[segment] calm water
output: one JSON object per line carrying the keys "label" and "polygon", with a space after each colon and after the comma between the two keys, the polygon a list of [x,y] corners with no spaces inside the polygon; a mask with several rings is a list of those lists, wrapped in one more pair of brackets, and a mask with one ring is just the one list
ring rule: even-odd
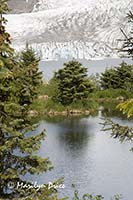
{"label": "calm water", "polygon": [[[133,173],[133,152],[129,151],[132,146],[131,142],[120,143],[119,141],[110,137],[110,132],[102,132],[100,123],[102,122],[101,117],[106,114],[104,113],[99,112],[96,116],[83,117],[65,118],[61,117],[42,119],[39,122],[38,128],[33,132],[34,134],[39,132],[45,128],[46,129],[47,137],[45,141],[43,141],[38,154],[44,157],[49,157],[54,166],[54,170],[42,175],[27,178],[42,183],[55,180],[61,177],[64,177],[65,189],[61,189],[61,195],[70,196],[72,197],[73,193],[72,184],[75,184],[81,195],[82,194],[87,193],[102,194],[105,198],[105,200],[109,200],[114,194],[122,194],[124,200],[133,200],[133,189],[132,185]],[[121,63],[123,59],[114,59],[109,58],[104,60],[95,60],[91,61],[81,60],[80,61],[84,66],[88,67],[88,74],[102,73],[107,67],[116,66]],[[40,68],[46,81],[53,77],[54,72],[61,68],[66,60],[60,60],[58,61],[40,62]],[[121,118],[116,111],[106,108],[106,113],[111,116],[114,121],[131,126],[132,122]],[[132,63],[132,61],[128,59],[124,59],[125,62]]]}
{"label": "calm water", "polygon": [[[87,193],[102,194],[105,198],[107,200],[115,194],[123,194],[124,200],[132,200],[133,192],[132,182],[133,174],[133,152],[128,151],[132,145],[129,141],[121,144],[118,140],[111,138],[109,132],[102,132],[100,123],[103,122],[101,118],[103,115],[100,110],[96,116],[82,117],[61,117],[49,118],[40,120],[38,128],[34,132],[34,134],[46,128],[47,138],[42,143],[39,153],[42,157],[49,157],[52,162],[53,162],[54,168],[53,170],[42,175],[34,177],[30,177],[31,180],[35,180],[41,183],[52,181],[61,177],[64,177],[65,189],[61,189],[61,195],[67,195],[72,196],[73,192],[71,185],[75,184],[80,193],[80,194]],[[115,117],[111,112],[112,119],[123,124],[132,125],[132,121],[128,121],[119,117]]]}

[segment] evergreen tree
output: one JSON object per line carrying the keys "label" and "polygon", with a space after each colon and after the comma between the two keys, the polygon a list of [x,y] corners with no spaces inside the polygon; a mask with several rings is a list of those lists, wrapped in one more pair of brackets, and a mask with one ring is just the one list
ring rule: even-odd
{"label": "evergreen tree", "polygon": [[[123,45],[121,49],[120,48],[120,52],[122,52],[127,53],[128,57],[132,59],[133,59],[133,32],[132,28],[133,22],[133,13],[130,11],[127,16],[128,20],[128,22],[131,26],[131,28],[130,37],[127,36],[123,30],[121,30],[125,37]],[[122,113],[126,113],[128,117],[129,117],[133,116],[133,99],[129,100],[125,102],[118,105],[118,108],[124,112]],[[131,93],[133,90],[133,66],[131,70],[132,76],[132,78],[131,85],[128,81],[127,86],[128,87],[130,88],[131,86]],[[127,79],[126,74],[124,77],[123,75],[123,79]]]}
{"label": "evergreen tree", "polygon": [[[34,128],[30,125],[29,118],[27,114],[29,109],[29,104],[24,104],[21,100],[22,88],[24,89],[25,85],[23,85],[22,79],[24,78],[25,70],[23,70],[18,62],[14,57],[14,53],[12,48],[10,46],[10,35],[6,32],[5,27],[6,21],[2,14],[7,12],[8,8],[6,0],[0,0],[0,198],[5,199],[20,199],[25,198],[29,199],[46,199],[48,200],[57,199],[53,190],[54,189],[48,190],[48,187],[44,188],[44,191],[39,191],[39,194],[34,188],[30,189],[23,189],[17,187],[17,183],[29,183],[23,178],[27,173],[32,174],[37,174],[51,169],[51,163],[48,158],[41,158],[34,153],[39,149],[41,141],[45,135],[44,131],[34,136],[26,133]],[[33,93],[29,93],[29,97],[30,95]],[[38,198],[38,194],[40,197]]]}
{"label": "evergreen tree", "polygon": [[133,22],[133,14],[131,11],[127,14],[128,22],[131,26],[131,29],[130,34],[128,37],[127,35],[122,28],[121,30],[125,38],[123,40],[119,40],[123,42],[122,47],[119,51],[124,53],[124,54],[126,53],[128,57],[133,59],[133,28],[132,30]]}
{"label": "evergreen tree", "polygon": [[95,87],[96,90],[100,90],[101,89],[100,82],[100,74],[98,73],[94,74],[96,75],[92,74],[90,75],[89,78],[91,82],[92,82]]}
{"label": "evergreen tree", "polygon": [[132,91],[133,89],[133,65],[129,65],[124,62],[120,64],[120,66],[114,68],[108,69],[106,69],[104,73],[101,74],[100,80],[101,86],[103,89],[107,89],[111,88],[116,89],[121,89],[119,88],[124,89],[130,91]]}
{"label": "evergreen tree", "polygon": [[114,88],[115,90],[117,87],[118,80],[114,80],[116,79],[114,78],[116,74],[116,69],[110,68],[112,69],[106,69],[104,73],[101,73],[100,80],[100,82],[102,89]]}
{"label": "evergreen tree", "polygon": [[[133,30],[131,30],[131,36],[129,37],[128,38],[125,34],[125,38],[123,46],[121,50],[122,51],[127,52],[128,56],[129,57],[133,59]],[[129,117],[133,116],[133,99],[129,100],[119,105],[118,106],[119,109],[121,110],[125,113],[126,113],[128,117]],[[133,13],[130,11],[127,16],[130,24],[131,24],[131,28],[133,24]],[[132,82],[132,89],[133,87],[133,80]],[[132,92],[133,90],[133,89],[131,90]]]}
{"label": "evergreen tree", "polygon": [[[117,138],[122,142],[123,141],[128,140],[132,141],[133,137],[133,127],[123,126],[117,123],[115,123],[110,119],[106,119],[104,123],[103,124],[103,129],[104,131],[111,130],[111,133],[112,137]],[[119,75],[121,78],[121,84],[124,83],[124,89],[126,85],[126,89],[129,88],[132,93],[133,89],[133,65],[129,66],[128,67],[127,63],[125,68],[125,62],[120,69],[120,66],[118,70]],[[125,38],[123,46],[121,50],[119,51],[126,52],[128,55],[128,57],[133,59],[133,38],[132,36],[133,32],[131,32],[131,37],[127,37],[123,30],[122,31],[125,36]],[[126,101],[121,103],[117,106],[118,109],[124,113],[122,114],[126,114],[128,118],[133,116],[133,99],[130,99]],[[128,17],[130,23],[133,23],[133,13],[131,12],[130,11],[127,17]],[[133,152],[133,147],[131,149]]]}
{"label": "evergreen tree", "polygon": [[39,62],[40,60],[33,49],[27,45],[26,44],[26,49],[21,52],[20,58],[20,62],[23,73],[21,80],[23,82],[23,86],[26,86],[20,89],[21,91],[21,104],[31,104],[33,100],[37,95],[38,94],[38,90],[40,86],[42,83],[42,72],[39,71]]}
{"label": "evergreen tree", "polygon": [[127,90],[131,92],[133,91],[133,65],[126,64],[125,62],[124,62],[119,65],[121,66],[118,66],[116,70],[117,70],[118,83],[117,87],[120,88]]}
{"label": "evergreen tree", "polygon": [[13,50],[10,46],[10,35],[6,32],[5,27],[6,21],[4,17],[1,15],[7,12],[8,11],[8,7],[6,1],[7,0],[0,0],[0,77],[5,76],[3,75],[8,74],[10,67],[11,69],[13,64],[13,60],[11,61],[9,57],[12,57],[13,55]]}
{"label": "evergreen tree", "polygon": [[60,102],[65,105],[71,104],[73,102],[78,100],[82,100],[88,97],[88,95],[93,89],[93,85],[90,81],[87,76],[87,68],[83,67],[82,64],[77,61],[74,61],[74,60],[64,64],[64,68],[59,70],[55,75],[55,78],[59,81],[58,86],[58,92],[59,90],[58,97],[57,97]]}
{"label": "evergreen tree", "polygon": [[[133,90],[133,65],[129,65],[125,63],[123,63],[116,69],[114,69],[106,70],[105,73],[102,73],[101,80],[101,85],[103,89],[112,88],[122,88],[128,90],[132,92]],[[129,25],[131,25],[131,29],[130,36],[127,36],[125,32],[122,30],[121,30],[126,39],[122,40],[119,41],[123,41],[123,43],[122,47],[119,51],[119,52],[123,52],[127,54],[129,58],[133,59],[133,33],[132,29],[133,19],[133,13],[130,11],[127,16]],[[133,116],[133,101],[132,99],[118,105],[118,108],[124,112],[122,113],[126,113],[128,117]],[[115,77],[114,75],[115,72]],[[125,57],[125,54],[124,55]]]}

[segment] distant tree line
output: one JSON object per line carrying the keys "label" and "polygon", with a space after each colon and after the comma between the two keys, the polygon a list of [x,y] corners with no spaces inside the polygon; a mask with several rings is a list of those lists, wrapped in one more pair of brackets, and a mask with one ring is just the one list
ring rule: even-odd
{"label": "distant tree line", "polygon": [[54,77],[52,79],[49,83],[49,88],[52,92],[51,93],[53,100],[59,102],[64,105],[69,105],[77,101],[86,101],[92,92],[94,94],[98,91],[102,93],[102,91],[111,89],[110,93],[114,90],[122,90],[124,95],[125,90],[126,91],[132,94],[133,90],[133,65],[125,64],[127,63],[123,62],[117,67],[106,69],[104,73],[88,76],[87,69],[88,68],[83,67],[81,63],[77,61],[73,60],[66,63],[64,64],[64,68],[55,73]]}

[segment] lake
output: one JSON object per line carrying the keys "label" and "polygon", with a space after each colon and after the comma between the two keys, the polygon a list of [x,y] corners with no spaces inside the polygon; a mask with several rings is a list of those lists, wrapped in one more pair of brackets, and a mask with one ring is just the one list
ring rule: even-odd
{"label": "lake", "polygon": [[[41,184],[51,182],[64,176],[65,189],[60,189],[61,196],[68,196],[72,197],[74,189],[71,186],[75,184],[81,195],[85,193],[102,194],[105,198],[105,200],[109,200],[111,196],[118,194],[122,194],[124,200],[132,200],[133,192],[132,186],[133,168],[133,154],[130,150],[132,143],[128,142],[120,143],[118,140],[111,138],[110,133],[101,131],[102,127],[101,122],[103,122],[102,117],[106,115],[112,118],[113,122],[118,122],[124,125],[132,126],[132,120],[128,120],[122,117],[120,113],[116,110],[113,109],[116,107],[106,103],[103,111],[99,111],[93,116],[83,117],[85,116],[77,117],[41,117],[41,119],[37,119],[39,124],[33,134],[36,134],[45,128],[47,137],[45,141],[42,142],[41,147],[38,154],[43,157],[49,157],[54,166],[53,170],[43,174],[35,176],[31,176],[27,177],[32,181],[36,181]],[[110,58],[102,60],[94,60],[90,61],[84,60],[79,61],[90,70],[87,71],[89,75],[103,72],[108,67],[118,66],[123,60],[131,64],[133,62],[129,59],[113,59]],[[64,62],[69,60],[60,60],[58,61],[46,61],[40,63],[40,70],[43,71],[43,76],[45,80],[50,80],[55,72],[62,67]]]}
{"label": "lake", "polygon": [[98,194],[102,194],[105,198],[107,200],[112,196],[116,194],[122,194],[124,200],[132,200],[133,192],[132,186],[133,168],[133,152],[129,151],[133,144],[131,142],[127,142],[121,143],[117,140],[110,137],[110,132],[104,132],[101,130],[102,126],[100,123],[103,122],[102,117],[106,115],[110,116],[114,122],[118,122],[124,125],[132,126],[132,120],[129,121],[121,117],[119,113],[113,111],[107,108],[103,111],[99,111],[93,116],[83,117],[45,117],[39,120],[39,125],[33,133],[34,134],[39,132],[45,128],[47,136],[45,141],[42,142],[41,147],[38,154],[43,157],[49,157],[52,162],[54,166],[53,170],[43,174],[37,176],[33,176],[27,177],[32,181],[36,181],[41,184],[53,181],[62,177],[64,177],[65,188],[60,190],[62,196],[73,196],[73,189],[70,185],[75,184],[80,194],[89,193]]}

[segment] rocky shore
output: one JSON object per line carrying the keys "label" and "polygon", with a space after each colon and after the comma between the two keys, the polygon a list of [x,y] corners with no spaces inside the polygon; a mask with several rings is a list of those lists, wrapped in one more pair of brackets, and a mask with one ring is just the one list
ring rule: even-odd
{"label": "rocky shore", "polygon": [[37,110],[30,110],[28,114],[30,115],[28,116],[34,117],[44,114],[50,116],[76,116],[85,115],[89,115],[95,112],[95,111],[94,109],[86,110],[82,110],[70,109],[72,110],[68,110],[60,111],[61,112],[57,111],[51,110],[47,112],[45,110],[43,113],[43,110],[40,114]]}

